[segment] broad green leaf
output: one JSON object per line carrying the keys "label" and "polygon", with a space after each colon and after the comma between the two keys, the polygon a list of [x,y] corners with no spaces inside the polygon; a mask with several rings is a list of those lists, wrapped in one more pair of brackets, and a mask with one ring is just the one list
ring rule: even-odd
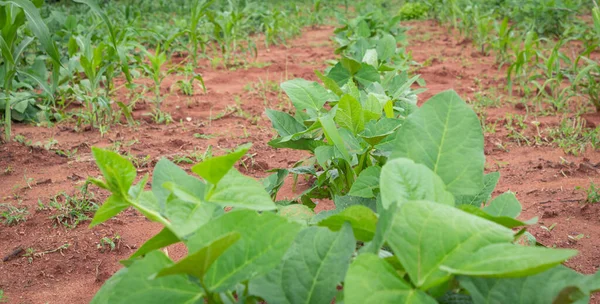
{"label": "broad green leaf", "polygon": [[331,94],[324,88],[316,82],[309,81],[299,78],[287,81],[281,84],[281,88],[286,92],[296,109],[301,110],[309,109],[318,112],[328,100],[332,99]]}
{"label": "broad green leaf", "polygon": [[132,260],[137,257],[143,256],[152,251],[163,248],[170,245],[175,244],[181,240],[172,232],[167,228],[163,228],[160,232],[148,240],[131,256],[130,256],[129,260]]}
{"label": "broad green leaf", "polygon": [[361,100],[360,92],[354,81],[350,80],[346,82],[345,88],[348,94],[357,100]]}
{"label": "broad green leaf", "polygon": [[195,231],[213,218],[224,212],[222,207],[206,202],[191,202],[175,198],[174,198],[167,201],[165,214],[171,223],[170,227],[180,238],[184,238]]}
{"label": "broad green leaf", "polygon": [[369,94],[363,106],[363,110],[364,118],[365,123],[369,123],[372,120],[378,120],[382,115],[383,107],[376,96],[373,94]]}
{"label": "broad green leaf", "polygon": [[289,114],[275,110],[267,109],[266,114],[271,121],[273,127],[278,133],[282,137],[286,136],[290,136],[303,131],[307,128],[301,124]]}
{"label": "broad green leaf", "polygon": [[137,175],[137,172],[134,166],[125,158],[114,152],[93,147],[92,152],[97,164],[105,179],[107,185],[112,192],[126,198],[128,194],[129,189],[133,183]]}
{"label": "broad green leaf", "polygon": [[334,118],[335,122],[342,128],[346,128],[356,134],[360,132],[364,129],[364,120],[362,107],[359,101],[347,94],[342,96],[337,106],[338,107]]}
{"label": "broad green leaf", "polygon": [[469,106],[453,91],[447,91],[438,94],[431,98],[419,109],[407,117],[403,125],[398,132],[395,151],[391,154],[391,158],[405,157],[426,165],[446,183],[448,191],[456,195],[476,195],[483,187],[483,171],[485,160],[483,149],[483,134],[477,116]]}
{"label": "broad green leaf", "polygon": [[213,203],[223,206],[234,207],[255,210],[275,210],[276,206],[260,182],[250,177],[245,176],[232,168],[211,191],[207,197],[207,201]]}
{"label": "broad green leaf", "polygon": [[326,227],[334,231],[340,231],[346,222],[350,224],[354,233],[355,239],[366,242],[371,241],[376,230],[377,222],[377,216],[369,207],[358,205],[351,206],[338,213],[321,220],[318,224],[318,226]]}
{"label": "broad green leaf", "polygon": [[341,137],[337,128],[333,120],[330,116],[324,116],[319,118],[321,124],[325,135],[327,139],[329,144],[334,146],[338,152],[342,155],[344,160],[346,160],[349,164],[351,161],[350,156]]}
{"label": "broad green leaf", "polygon": [[352,81],[352,76],[347,69],[344,68],[341,62],[339,62],[328,72],[327,77],[335,81],[338,86],[341,87],[348,83],[350,81]]}
{"label": "broad green leaf", "polygon": [[250,210],[238,210],[228,212],[206,224],[193,235],[189,237],[186,243],[189,252],[196,252],[205,246],[217,236],[232,232],[238,232],[241,236],[240,240],[233,245],[220,257],[214,263],[205,276],[205,284],[208,289],[216,292],[220,292],[231,289],[238,283],[266,273],[278,265],[292,243],[300,229],[301,225],[272,213],[264,213],[260,214]]}
{"label": "broad green leaf", "polygon": [[480,249],[459,264],[453,267],[441,266],[442,270],[455,274],[488,277],[519,277],[533,275],[551,268],[576,255],[578,251],[567,249],[552,249],[541,247],[536,247],[522,246],[509,243],[493,244]]}
{"label": "broad green leaf", "polygon": [[374,254],[379,254],[382,247],[387,240],[388,236],[398,205],[391,205],[388,209],[384,209],[381,202],[380,197],[377,201],[377,212],[379,217],[376,228],[375,234],[372,241],[367,244],[366,246],[361,249],[361,252],[366,252]]}
{"label": "broad green leaf", "polygon": [[387,242],[406,270],[415,286],[425,290],[449,280],[450,274],[440,269],[441,266],[453,267],[462,263],[480,249],[491,244],[502,243],[510,243],[514,237],[513,231],[494,223],[446,205],[425,201],[409,201],[400,205],[394,216],[393,222],[387,236]]}
{"label": "broad green leaf", "polygon": [[376,47],[379,60],[385,61],[387,60],[395,54],[396,50],[396,40],[392,35],[388,34],[384,34],[377,42],[377,47]]}
{"label": "broad green leaf", "polygon": [[293,204],[286,206],[282,207],[278,212],[280,216],[301,222],[306,223],[315,215],[314,211],[305,205],[299,204]]}
{"label": "broad green leaf", "polygon": [[398,158],[390,161],[383,166],[380,179],[380,188],[383,207],[387,209],[391,205],[396,203],[401,204],[408,201],[415,200],[427,200],[447,205],[454,206],[454,199],[452,194],[446,191],[446,187],[442,180],[428,168],[424,165],[416,163],[410,159],[402,158]]}
{"label": "broad green leaf", "polygon": [[221,179],[226,175],[237,161],[246,154],[249,149],[251,145],[247,144],[239,147],[235,152],[228,154],[207,159],[200,163],[193,166],[191,170],[203,178],[207,181],[213,184],[218,184]]}
{"label": "broad green leaf", "polygon": [[502,279],[490,278],[484,278],[465,276],[457,276],[461,286],[465,288],[471,296],[475,304],[509,303],[522,304],[572,303],[585,304],[590,303],[590,294],[593,290],[586,282],[594,276],[586,276],[564,266],[557,266],[541,273],[532,276],[528,276],[520,278],[506,278]]}
{"label": "broad green leaf", "polygon": [[344,69],[345,69],[351,74],[349,75],[354,75],[361,69],[362,65],[361,63],[354,59],[344,56],[340,59],[340,62]]}
{"label": "broad green leaf", "polygon": [[95,213],[93,218],[89,226],[90,228],[102,223],[117,215],[117,214],[126,209],[130,206],[128,202],[121,196],[118,194],[113,194],[101,205]]}
{"label": "broad green leaf", "polygon": [[390,118],[384,118],[377,121],[373,120],[369,121],[365,126],[364,131],[360,135],[364,140],[372,146],[379,144],[384,138],[394,133],[400,127],[402,122],[398,119]]}
{"label": "broad green leaf", "polygon": [[487,213],[480,208],[473,206],[473,205],[464,204],[457,207],[464,211],[469,213],[491,221],[501,225],[508,228],[514,228],[529,225],[529,223],[523,222],[515,219],[511,217],[503,216],[494,216]]}
{"label": "broad green leaf", "polygon": [[237,241],[239,240],[240,234],[236,232],[231,232],[217,238],[197,251],[188,255],[170,267],[164,268],[158,273],[157,277],[181,274],[186,274],[191,275],[203,281],[204,276],[208,270],[216,260],[220,256]]}
{"label": "broad green leaf", "polygon": [[171,194],[172,190],[165,188],[165,184],[170,183],[175,184],[178,188],[187,193],[191,196],[200,200],[204,198],[206,185],[200,180],[190,175],[181,168],[166,158],[162,158],[157,163],[153,171],[152,184],[152,190],[157,200],[161,210],[165,211],[165,204],[168,198]]}
{"label": "broad green leaf", "polygon": [[405,282],[391,265],[374,254],[360,254],[351,265],[345,278],[344,291],[344,303],[351,304],[405,303],[426,304],[434,304],[438,302],[425,293],[419,290],[413,289],[409,283]]}
{"label": "broad green leaf", "polygon": [[476,206],[477,208],[481,208],[482,204],[486,203],[491,197],[491,195],[495,188],[499,180],[500,176],[500,172],[492,172],[484,175],[483,180],[484,187],[475,195],[462,195],[456,196],[456,205],[461,205],[466,204]]}
{"label": "broad green leaf", "polygon": [[286,148],[298,150],[313,151],[319,147],[325,145],[325,142],[307,138],[302,138],[294,140],[282,141],[282,138],[278,138],[268,142],[269,146],[276,148]]}
{"label": "broad green leaf", "polygon": [[363,62],[377,69],[378,67],[378,54],[376,50],[374,49],[370,49],[368,50],[367,50],[363,58],[362,57],[362,62]]}
{"label": "broad green leaf", "polygon": [[198,303],[202,298],[203,294],[200,286],[190,280],[184,275],[176,275],[162,278],[150,279],[150,277],[163,268],[171,266],[174,263],[160,251],[155,251],[150,253],[140,260],[134,262],[130,267],[122,269],[107,281],[95,296],[91,303],[96,304],[115,304],[146,303],[152,304],[167,303]]}
{"label": "broad green leaf", "polygon": [[324,75],[319,71],[315,69],[315,73],[318,78],[322,81],[326,88],[330,90],[338,96],[340,96],[344,94],[340,87],[336,82],[335,80]]}
{"label": "broad green leaf", "polygon": [[356,81],[365,87],[367,87],[373,83],[378,82],[381,80],[380,75],[376,68],[372,66],[362,62],[360,70],[353,76]]}
{"label": "broad green leaf", "polygon": [[522,208],[520,203],[512,192],[507,192],[500,195],[491,201],[490,204],[484,207],[483,210],[487,213],[494,216],[504,216],[514,218],[516,218],[520,215]]}
{"label": "broad green leaf", "polygon": [[369,208],[374,211],[376,210],[376,199],[370,199],[352,196],[348,195],[342,196],[336,195],[334,198],[334,202],[336,209],[340,210],[344,210],[352,206],[358,205],[365,206]]}
{"label": "broad green leaf", "polygon": [[375,190],[379,189],[381,170],[381,168],[377,166],[370,166],[361,172],[358,177],[353,184],[348,194],[348,195],[366,198],[374,198],[376,195]]}
{"label": "broad green leaf", "polygon": [[340,232],[333,232],[326,228],[316,227],[310,227],[301,231],[283,260],[282,265],[266,275],[251,281],[250,286],[250,293],[261,297],[270,303],[330,303],[334,298],[337,292],[336,287],[343,280],[356,245],[349,225],[344,225]]}

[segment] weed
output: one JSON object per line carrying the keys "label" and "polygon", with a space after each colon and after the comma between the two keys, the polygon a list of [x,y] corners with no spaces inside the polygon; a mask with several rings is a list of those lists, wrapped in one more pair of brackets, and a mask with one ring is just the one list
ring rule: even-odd
{"label": "weed", "polygon": [[588,146],[595,150],[600,149],[600,127],[593,129],[585,128],[585,121],[579,117],[573,118],[563,119],[558,127],[549,129],[548,132],[551,141],[559,146],[565,153],[569,154],[578,155],[584,151]]}
{"label": "weed", "polygon": [[120,235],[117,234],[112,237],[103,237],[96,246],[99,251],[103,253],[107,251],[111,252],[120,248],[121,239]]}
{"label": "weed", "polygon": [[25,222],[29,213],[26,207],[20,208],[13,206],[10,204],[0,204],[0,218],[3,224],[7,226],[15,225],[22,222]]}
{"label": "weed", "polygon": [[53,197],[49,203],[49,207],[55,214],[49,218],[53,220],[59,225],[62,225],[68,228],[76,228],[80,223],[90,219],[89,215],[98,210],[98,206],[94,201],[94,194],[88,191],[88,182],[80,188],[80,195],[70,196],[63,192]]}
{"label": "weed", "polygon": [[600,187],[599,187],[593,183],[595,182],[590,182],[589,188],[585,190],[586,194],[586,198],[585,203],[595,204],[596,203],[600,203]]}

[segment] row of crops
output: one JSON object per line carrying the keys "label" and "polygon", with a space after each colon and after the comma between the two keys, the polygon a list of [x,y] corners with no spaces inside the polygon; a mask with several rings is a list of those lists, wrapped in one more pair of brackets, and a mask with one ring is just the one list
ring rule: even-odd
{"label": "row of crops", "polygon": [[[194,90],[205,89],[199,67],[229,67],[246,64],[256,55],[258,35],[266,46],[285,43],[305,26],[320,24],[338,6],[337,2],[269,1],[205,1],[201,0],[171,1],[108,1],[101,6],[93,0],[61,1],[45,6],[42,1],[9,0],[0,2],[0,109],[6,140],[11,138],[11,121],[31,121],[46,124],[67,119],[73,120],[79,125],[88,125],[105,134],[112,124],[126,120],[131,125],[135,124],[131,114],[137,100],[147,100],[155,106],[152,115],[156,122],[169,122],[168,114],[161,111],[162,99],[160,85],[167,75],[176,74],[184,76],[176,88],[186,95],[194,95]],[[117,97],[117,90],[125,90],[128,102]],[[185,57],[175,64],[169,61],[175,55]],[[152,80],[151,84],[135,81],[140,78]]]}
{"label": "row of crops", "polygon": [[483,55],[495,54],[498,67],[506,67],[507,90],[538,101],[538,107],[542,112],[545,108],[541,102],[547,103],[551,111],[565,112],[573,109],[572,101],[576,99],[584,99],[600,113],[600,63],[590,56],[600,47],[600,9],[595,1],[567,0],[499,0],[495,1],[475,0],[428,0],[424,1],[411,1],[405,8],[406,14],[413,18],[429,16],[457,30],[464,37],[472,40]]}
{"label": "row of crops", "polygon": [[[521,205],[511,191],[491,198],[500,177],[498,173],[484,174],[485,155],[483,133],[476,113],[453,91],[441,92],[418,107],[417,98],[424,81],[410,73],[411,58],[401,46],[405,41],[405,34],[398,17],[385,10],[357,11],[357,18],[342,18],[333,38],[338,44],[336,61],[326,70],[315,72],[320,82],[297,78],[280,84],[296,110],[292,113],[270,110],[266,112],[278,136],[268,143],[274,148],[306,150],[310,157],[289,169],[280,169],[261,181],[243,175],[233,167],[250,149],[248,144],[231,153],[207,159],[191,168],[193,176],[167,159],[160,160],[154,168],[150,190],[146,190],[149,176],[142,177],[137,184],[137,170],[128,160],[113,152],[94,148],[92,152],[104,178],[90,180],[112,194],[96,213],[91,225],[100,225],[131,206],[164,228],[122,263],[125,267],[104,283],[92,303],[262,303],[553,303],[587,303],[592,292],[600,290],[600,274],[585,276],[560,264],[578,253],[573,250],[540,247],[526,229],[538,220],[520,221]],[[314,185],[293,200],[277,201],[277,193],[289,174],[309,176]],[[175,263],[160,249],[182,242],[189,253]],[[315,203],[320,199],[331,199],[337,208],[315,214]]]}

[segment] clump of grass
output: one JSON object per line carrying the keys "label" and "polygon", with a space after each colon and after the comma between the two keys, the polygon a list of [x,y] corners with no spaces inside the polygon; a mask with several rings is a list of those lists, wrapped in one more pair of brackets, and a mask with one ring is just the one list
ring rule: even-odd
{"label": "clump of grass", "polygon": [[15,225],[21,222],[25,222],[29,213],[26,207],[20,208],[13,206],[10,204],[0,204],[0,218],[3,224],[7,226]]}
{"label": "clump of grass", "polygon": [[55,196],[49,203],[49,207],[55,214],[49,218],[57,222],[55,223],[72,229],[77,227],[80,223],[91,219],[89,216],[98,210],[98,206],[94,199],[94,194],[88,191],[88,184],[86,183],[80,190],[80,194],[71,196],[63,192]]}
{"label": "clump of grass", "polygon": [[549,132],[549,136],[553,143],[557,144],[566,153],[576,155],[576,156],[585,151],[588,146],[595,150],[600,149],[600,126],[594,129],[586,128],[584,120],[579,117],[572,119],[563,119],[559,127],[550,129]]}
{"label": "clump of grass", "polygon": [[600,187],[599,187],[592,182],[590,182],[589,188],[585,190],[586,192],[586,198],[585,203],[595,204],[596,203],[600,203]]}

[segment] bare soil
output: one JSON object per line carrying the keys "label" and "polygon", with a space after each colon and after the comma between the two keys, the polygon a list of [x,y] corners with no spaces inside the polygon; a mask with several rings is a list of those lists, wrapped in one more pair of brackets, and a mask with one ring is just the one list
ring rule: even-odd
{"label": "bare soil", "polygon": [[[235,69],[213,68],[205,61],[197,71],[202,73],[208,90],[206,94],[197,89],[193,96],[182,95],[175,85],[180,76],[168,76],[160,90],[166,95],[162,110],[171,114],[176,122],[168,125],[155,124],[145,114],[151,110],[151,104],[137,103],[133,116],[141,123],[134,128],[124,125],[115,125],[102,137],[97,130],[76,130],[74,122],[63,122],[51,127],[39,127],[23,124],[14,125],[14,133],[24,136],[30,143],[56,141],[51,150],[14,142],[0,145],[0,202],[28,208],[29,216],[25,222],[12,226],[0,225],[0,257],[7,260],[0,263],[0,286],[10,303],[88,303],[102,283],[121,267],[118,261],[126,258],[147,239],[160,230],[160,226],[150,222],[134,211],[126,211],[115,219],[89,230],[86,221],[74,229],[66,228],[50,218],[55,213],[52,209],[39,210],[38,201],[46,205],[56,195],[62,192],[75,196],[87,177],[100,175],[91,156],[90,147],[113,147],[138,159],[138,176],[150,173],[156,161],[162,157],[174,158],[212,147],[216,155],[243,143],[252,142],[251,156],[238,167],[244,173],[258,178],[266,176],[268,169],[289,167],[307,155],[301,152],[272,149],[266,144],[275,134],[264,112],[265,108],[290,109],[289,101],[275,90],[260,90],[261,84],[277,83],[297,77],[316,80],[313,71],[325,69],[327,60],[334,59],[333,27],[322,27],[315,29],[306,29],[301,37],[289,43],[289,47],[279,46],[259,49],[255,65]],[[581,254],[567,262],[568,266],[585,273],[594,273],[600,266],[600,205],[583,204],[585,193],[575,187],[587,188],[591,179],[600,185],[600,152],[589,150],[578,156],[566,155],[560,148],[550,145],[520,145],[509,138],[502,122],[507,113],[526,114],[526,108],[507,102],[497,107],[484,109],[488,123],[497,122],[494,134],[486,134],[487,171],[500,171],[502,177],[494,195],[510,190],[516,193],[523,205],[523,219],[539,216],[540,222],[529,229],[543,245],[577,249]],[[410,51],[416,61],[428,64],[416,70],[427,82],[428,91],[420,95],[421,102],[443,90],[454,89],[466,100],[474,100],[476,92],[491,90],[504,83],[504,72],[494,64],[494,57],[481,55],[470,43],[432,22],[409,22]],[[280,193],[280,198],[293,197],[308,185],[301,180],[294,190],[288,182]],[[101,238],[121,236],[114,251],[97,249]],[[558,125],[561,117],[545,116],[525,119],[528,124],[537,119],[544,125]],[[183,246],[169,247],[169,255],[176,259],[186,254]],[[91,188],[99,205],[108,194],[96,188]],[[72,158],[61,156],[52,150],[78,150]],[[331,203],[321,202],[316,210],[331,209]],[[591,114],[588,120],[600,122],[598,114]],[[125,93],[116,97],[121,101],[128,101]],[[27,248],[32,248],[37,254],[27,256]],[[68,248],[55,250],[68,243]],[[541,226],[554,227],[549,231]]]}

